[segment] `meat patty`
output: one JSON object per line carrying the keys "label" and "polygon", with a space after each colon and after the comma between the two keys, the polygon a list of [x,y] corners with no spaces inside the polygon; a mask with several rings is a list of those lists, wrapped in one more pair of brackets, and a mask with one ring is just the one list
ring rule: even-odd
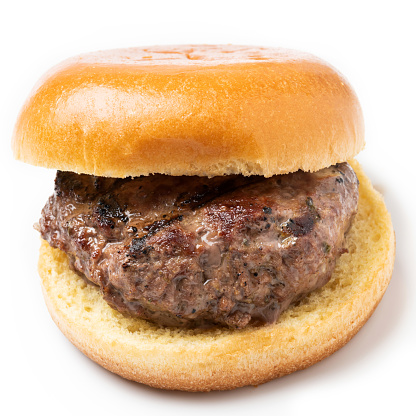
{"label": "meat patty", "polygon": [[116,310],[163,325],[186,327],[220,325],[236,328],[275,322],[283,310],[313,290],[322,286],[330,279],[337,259],[344,251],[343,240],[357,209],[358,195],[358,181],[352,167],[344,163],[312,173],[299,172],[267,178],[255,176],[193,177],[176,177],[161,175],[123,179],[105,178],[58,171],[55,183],[55,191],[44,208],[39,224],[41,235],[51,245],[67,253],[72,268],[100,287],[105,300]]}

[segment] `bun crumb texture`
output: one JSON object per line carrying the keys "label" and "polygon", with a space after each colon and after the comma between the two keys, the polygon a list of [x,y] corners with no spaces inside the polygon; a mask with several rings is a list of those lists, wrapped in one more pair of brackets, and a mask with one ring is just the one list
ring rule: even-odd
{"label": "bun crumb texture", "polygon": [[193,391],[226,390],[247,385],[256,385],[307,367],[333,353],[349,341],[369,318],[385,292],[392,273],[395,247],[395,239],[390,217],[380,194],[373,189],[357,162],[350,161],[360,180],[359,210],[346,239],[347,254],[342,255],[337,263],[336,269],[328,284],[312,293],[282,314],[278,323],[268,326],[240,330],[220,329],[188,329],[163,328],[142,320],[126,317],[109,307],[96,287],[88,284],[69,268],[66,255],[59,250],[50,248],[46,242],[42,242],[39,264],[39,270],[46,303],[53,319],[68,339],[86,355],[107,369],[128,379],[160,388]]}

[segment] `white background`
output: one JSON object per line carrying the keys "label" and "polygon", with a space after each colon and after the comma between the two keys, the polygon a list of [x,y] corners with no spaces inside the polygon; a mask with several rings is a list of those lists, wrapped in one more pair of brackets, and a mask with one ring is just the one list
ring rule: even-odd
{"label": "white background", "polygon": [[[0,286],[2,383],[0,406],[2,414],[31,414],[40,411],[45,415],[88,414],[160,414],[165,411],[173,415],[254,414],[266,412],[272,414],[342,415],[347,414],[414,414],[416,326],[415,242],[415,182],[414,153],[416,108],[415,17],[411,2],[355,1],[179,1],[143,2],[142,1],[17,1],[1,6],[0,40],[1,44],[0,75],[1,182],[2,277]],[[392,281],[379,307],[366,325],[350,343],[332,356],[310,368],[256,388],[248,387],[229,392],[195,394],[161,391],[126,381],[106,371],[85,357],[69,343],[52,322],[43,301],[36,269],[39,237],[32,227],[53,187],[54,172],[14,162],[9,145],[13,126],[20,108],[35,82],[49,67],[70,56],[99,49],[173,43],[226,43],[280,46],[308,51],[327,60],[341,71],[353,85],[361,101],[366,122],[366,148],[358,157],[376,186],[382,191],[392,216],[397,238],[397,256]]]}

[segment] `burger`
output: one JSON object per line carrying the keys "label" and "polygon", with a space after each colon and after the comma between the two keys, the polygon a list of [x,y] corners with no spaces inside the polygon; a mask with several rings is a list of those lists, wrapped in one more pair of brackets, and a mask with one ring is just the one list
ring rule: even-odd
{"label": "burger", "polygon": [[393,271],[395,239],[390,217],[382,199],[353,157],[364,147],[363,116],[358,100],[347,80],[330,65],[311,55],[289,50],[257,47],[196,45],[121,49],[87,54],[67,60],[47,73],[30,95],[17,120],[12,146],[17,160],[57,170],[54,191],[35,226],[42,238],[39,269],[45,301],[54,321],[71,342],[95,362],[125,378],[159,388],[195,391],[224,390],[247,385],[256,385],[312,365],[342,347],[366,322],[383,296]]}

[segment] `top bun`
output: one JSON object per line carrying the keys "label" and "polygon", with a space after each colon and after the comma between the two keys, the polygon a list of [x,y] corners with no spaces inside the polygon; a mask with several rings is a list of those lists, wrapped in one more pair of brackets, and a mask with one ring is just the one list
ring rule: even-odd
{"label": "top bun", "polygon": [[333,67],[311,55],[290,50],[245,46],[188,45],[122,49],[85,54],[68,60],[54,68],[40,81],[27,100],[19,116],[14,132],[13,149],[16,158],[28,163],[66,171],[113,177],[139,176],[155,173],[208,176],[233,174],[273,176],[298,170],[313,171],[354,157],[364,147],[364,130],[362,113],[357,97],[348,82]]}

